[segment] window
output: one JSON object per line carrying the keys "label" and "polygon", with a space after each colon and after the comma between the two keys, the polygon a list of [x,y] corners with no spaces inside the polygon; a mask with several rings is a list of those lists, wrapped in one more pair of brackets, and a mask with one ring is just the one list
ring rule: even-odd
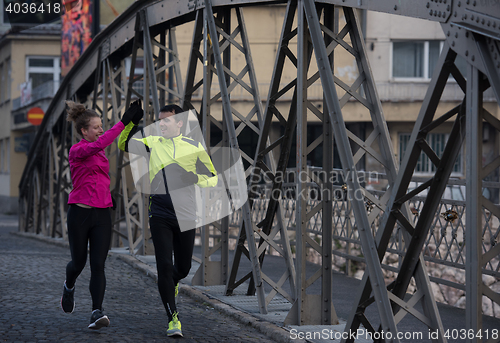
{"label": "window", "polygon": [[11,87],[10,80],[10,58],[7,58],[4,63],[0,63],[0,103],[2,103],[10,99],[10,85]]}
{"label": "window", "polygon": [[5,1],[0,1],[0,8],[2,11],[4,16],[0,17],[0,23],[3,24],[8,24],[10,23],[8,15],[10,13],[4,10],[5,5]]}
{"label": "window", "polygon": [[11,96],[11,67],[10,58],[7,58],[5,62],[5,69],[4,71],[5,75],[5,79],[1,81],[5,86],[5,100],[9,100]]}
{"label": "window", "polygon": [[[432,133],[427,135],[427,142],[434,152],[441,158],[448,138],[448,134]],[[436,167],[425,153],[421,152],[415,169],[415,173],[428,174],[435,173]],[[404,155],[409,143],[411,134],[407,133],[401,133],[399,136],[399,162],[401,163],[404,157]],[[453,168],[452,174],[456,174],[463,175],[463,171],[462,152],[460,152]]]}
{"label": "window", "polygon": [[8,138],[7,137],[4,141],[5,153],[4,173],[10,173],[10,139]]}
{"label": "window", "polygon": [[0,173],[9,173],[9,164],[10,166],[9,159],[9,150],[10,146],[9,142],[9,138],[3,138],[5,139],[0,139]]}
{"label": "window", "polygon": [[[392,77],[398,79],[416,79],[427,80],[431,79],[433,73],[441,51],[444,41],[435,40],[431,41],[407,41],[393,42],[392,65]],[[455,62],[464,77],[466,77],[466,62],[458,55]]]}
{"label": "window", "polygon": [[27,57],[26,66],[26,81],[32,80],[32,90],[39,86],[49,81],[54,81],[54,92],[58,89],[59,85],[60,75],[60,66],[59,57],[35,57],[31,56]]}
{"label": "window", "polygon": [[0,103],[3,103],[5,99],[4,98],[5,89],[6,85],[5,82],[5,75],[4,64],[2,63],[0,63],[0,99]]}
{"label": "window", "polygon": [[411,78],[430,79],[436,63],[438,59],[442,44],[442,41],[405,41],[403,42],[393,42],[393,59],[392,76],[395,78]]}
{"label": "window", "polygon": [[4,140],[2,139],[0,139],[0,173],[3,173],[4,169],[5,162],[4,147]]}

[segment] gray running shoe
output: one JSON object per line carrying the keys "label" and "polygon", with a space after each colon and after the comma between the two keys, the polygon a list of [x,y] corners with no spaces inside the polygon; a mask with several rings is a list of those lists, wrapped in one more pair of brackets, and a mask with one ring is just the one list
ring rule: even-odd
{"label": "gray running shoe", "polygon": [[110,321],[108,317],[102,313],[102,311],[98,309],[97,309],[92,312],[90,323],[91,324],[87,327],[90,329],[97,330],[103,327],[106,327],[110,325]]}

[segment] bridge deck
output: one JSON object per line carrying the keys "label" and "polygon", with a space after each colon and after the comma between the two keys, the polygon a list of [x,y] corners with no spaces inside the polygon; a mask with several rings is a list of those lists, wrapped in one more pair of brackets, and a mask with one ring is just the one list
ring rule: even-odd
{"label": "bridge deck", "polygon": [[[224,296],[224,286],[191,286],[191,280],[200,264],[193,261],[193,266],[190,274],[183,282],[184,286],[189,286],[199,290],[211,297],[229,305],[235,309],[252,315],[262,320],[287,329],[289,338],[310,337],[309,342],[341,342],[335,337],[340,337],[345,325],[346,320],[356,300],[355,296],[361,281],[357,279],[338,273],[333,273],[333,287],[332,294],[333,302],[339,321],[339,325],[323,326],[285,326],[284,321],[292,305],[285,299],[276,296],[268,306],[268,314],[264,315],[259,313],[258,301],[256,296],[245,296],[247,284],[240,285],[232,296]],[[462,342],[466,341],[460,338],[460,330],[465,329],[465,310],[448,305],[438,303],[438,307],[445,330],[450,335],[448,342]],[[412,316],[407,315],[398,325],[398,329],[403,336],[402,342],[431,342],[430,333],[427,327]],[[283,274],[285,270],[285,265],[281,258],[273,256],[266,256],[263,265],[263,272],[270,276]],[[500,319],[487,316],[483,316],[483,329],[491,331],[497,329],[500,336]],[[375,306],[370,306],[365,313],[373,323],[377,323],[378,314]],[[156,269],[154,256],[138,256],[137,259]],[[307,289],[320,295],[321,290],[320,283],[317,282]],[[372,342],[363,330],[356,342]],[[312,275],[319,266],[311,263],[307,264],[308,276]],[[238,271],[243,275],[251,271],[249,262]],[[195,247],[195,256],[200,257],[200,247]],[[266,284],[266,294],[271,291],[270,287]],[[289,289],[285,283],[285,288]],[[298,332],[302,332],[303,336]]]}

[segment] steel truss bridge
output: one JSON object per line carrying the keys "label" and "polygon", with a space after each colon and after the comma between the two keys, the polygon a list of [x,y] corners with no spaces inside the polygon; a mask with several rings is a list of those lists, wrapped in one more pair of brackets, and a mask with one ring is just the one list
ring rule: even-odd
{"label": "steel truss bridge", "polygon": [[[333,170],[332,152],[336,144],[345,176],[357,172],[356,164],[365,156],[371,156],[385,172],[390,187],[384,192],[374,192],[364,188],[357,178],[347,178],[346,186],[358,239],[362,247],[366,269],[345,329],[354,331],[361,325],[371,331],[397,332],[397,324],[406,315],[414,316],[432,330],[441,332],[437,341],[444,342],[442,322],[437,308],[422,251],[458,154],[465,143],[467,153],[465,214],[466,326],[476,332],[482,328],[482,295],[500,305],[500,295],[482,282],[483,273],[499,277],[500,244],[495,244],[498,230],[489,226],[490,220],[500,217],[500,208],[482,195],[482,187],[486,177],[500,167],[500,155],[484,166],[481,159],[483,124],[487,123],[500,132],[500,121],[483,107],[483,93],[488,90],[500,101],[500,5],[497,1],[479,0],[322,0],[265,1],[261,0],[212,0],[160,1],[145,0],[136,2],[98,35],[64,80],[48,109],[29,155],[20,186],[20,229],[66,239],[65,221],[66,201],[72,186],[67,158],[69,147],[77,141],[74,129],[66,122],[64,100],[71,99],[85,103],[102,115],[104,129],[116,123],[133,98],[142,98],[145,109],[144,124],[156,120],[161,104],[173,99],[186,109],[193,108],[193,97],[201,91],[202,101],[196,111],[206,139],[210,143],[211,125],[221,132],[222,140],[214,148],[229,147],[228,151],[238,151],[239,134],[246,128],[259,136],[254,156],[241,154],[250,166],[244,175],[237,176],[252,189],[263,172],[269,177],[272,190],[283,190],[283,178],[275,177],[286,170],[294,136],[297,143],[296,172],[309,176],[307,182],[297,182],[296,192],[301,192],[312,184],[332,192],[335,185],[307,166],[307,156],[319,146],[323,147],[323,171]],[[220,238],[217,244],[209,246],[209,228],[202,228],[202,260],[196,279],[199,284],[225,284],[227,295],[245,281],[249,281],[248,294],[256,294],[261,314],[265,313],[271,300],[279,294],[293,304],[286,322],[292,324],[332,324],[337,320],[332,301],[332,228],[337,216],[331,199],[320,200],[312,206],[300,196],[295,203],[295,265],[284,216],[284,203],[273,197],[266,198],[262,219],[256,220],[252,210],[260,199],[250,192],[248,202],[240,209],[238,242],[232,262],[228,257],[229,217],[212,225]],[[423,102],[401,165],[397,164],[369,63],[356,9],[371,10],[439,22],[447,38]],[[146,196],[132,187],[128,156],[119,151],[115,144],[107,149],[112,169],[112,187],[120,202],[115,214],[114,246],[126,243],[131,253],[151,254],[147,224]],[[267,99],[261,99],[244,17],[245,7],[284,4],[286,8]],[[370,114],[373,131],[366,139],[346,128],[343,113],[347,101],[358,101]],[[181,75],[175,27],[189,22],[194,24],[187,75]],[[400,234],[401,263],[394,281],[386,285],[381,261],[392,248],[395,231]],[[349,85],[335,75],[334,53],[339,50],[352,55],[358,70],[357,79]],[[437,107],[449,77],[455,79],[463,93],[461,104],[446,113],[438,113]],[[268,247],[277,251],[286,263],[286,272],[278,278],[264,274],[261,268]],[[422,152],[433,162],[435,173],[410,192],[409,185],[419,157]],[[442,156],[435,154],[427,140],[427,134],[447,122],[454,122]],[[321,254],[321,268],[307,279],[305,269],[307,248]],[[246,92],[253,102],[246,114],[232,108],[231,93]],[[307,117],[313,116],[322,123],[322,134],[311,143],[307,141]],[[320,243],[308,235],[308,222],[320,213]],[[308,89],[319,83],[323,92],[322,106],[316,106],[308,97]],[[418,218],[410,213],[410,201],[423,192],[428,195],[422,199]],[[144,56],[144,75],[133,77],[138,54]],[[251,263],[251,273],[237,278],[239,267],[246,258]],[[458,54],[467,62],[467,75],[462,75],[454,62]],[[246,62],[242,70],[236,70],[229,61],[239,54]],[[280,99],[291,96],[292,100],[286,114],[278,109]],[[269,130],[273,122],[280,123],[282,135],[274,140]],[[315,281],[321,282],[321,294],[308,294],[307,289]],[[295,79],[286,83],[282,77],[286,68],[294,68]],[[380,317],[370,320],[364,313],[369,306],[375,307]],[[222,124],[214,118],[215,106],[222,107]],[[416,289],[409,300],[404,297],[412,281]],[[126,57],[131,57],[130,78],[125,67]],[[142,92],[136,91],[135,82],[143,82]],[[220,261],[211,261],[215,253],[221,254]],[[264,291],[265,283],[273,289],[266,295]]]}

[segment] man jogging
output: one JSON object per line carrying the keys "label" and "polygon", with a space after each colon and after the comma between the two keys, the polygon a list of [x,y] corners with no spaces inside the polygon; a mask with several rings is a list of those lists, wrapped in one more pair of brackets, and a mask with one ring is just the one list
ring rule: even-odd
{"label": "man jogging", "polygon": [[[154,135],[133,137],[134,133],[138,131],[137,123],[132,122],[127,125],[121,134],[119,140],[119,146],[121,150],[144,156],[149,162],[149,179],[151,187],[149,205],[149,224],[155,251],[158,275],[158,287],[161,298],[167,312],[169,324],[167,332],[167,336],[182,336],[182,332],[175,301],[178,291],[178,282],[187,276],[190,269],[195,237],[196,217],[195,185],[202,187],[214,187],[218,180],[217,174],[212,162],[202,144],[181,134],[181,129],[186,125],[188,118],[188,112],[184,112],[178,105],[168,105],[160,109],[159,118],[160,135]],[[134,110],[143,112],[140,104]],[[174,264],[171,256],[174,255]]]}

